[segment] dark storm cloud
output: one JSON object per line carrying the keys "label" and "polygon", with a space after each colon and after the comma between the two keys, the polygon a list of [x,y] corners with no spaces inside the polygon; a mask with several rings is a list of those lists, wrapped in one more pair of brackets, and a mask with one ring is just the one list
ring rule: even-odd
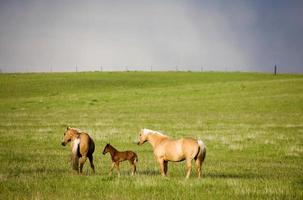
{"label": "dark storm cloud", "polygon": [[4,71],[55,71],[72,71],[77,66],[82,70],[99,70],[101,65],[108,70],[123,69],[127,66],[139,69],[150,69],[150,65],[157,69],[169,70],[183,66],[197,71],[202,65],[205,70],[271,71],[275,63],[282,72],[298,72],[303,73],[303,40],[301,35],[303,31],[302,18],[303,8],[302,1],[262,0],[236,0],[230,1],[216,0],[191,0],[187,1],[175,0],[162,1],[158,0],[103,1],[99,0],[91,1],[69,0],[62,1],[28,0],[18,1],[14,0],[6,1],[0,0],[0,68]]}

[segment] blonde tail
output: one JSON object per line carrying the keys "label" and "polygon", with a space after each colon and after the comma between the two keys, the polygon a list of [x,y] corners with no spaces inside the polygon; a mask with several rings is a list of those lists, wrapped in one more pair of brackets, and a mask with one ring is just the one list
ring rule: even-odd
{"label": "blonde tail", "polygon": [[197,157],[201,157],[201,161],[203,162],[206,156],[206,146],[202,140],[198,140],[198,144],[200,148],[199,152]]}

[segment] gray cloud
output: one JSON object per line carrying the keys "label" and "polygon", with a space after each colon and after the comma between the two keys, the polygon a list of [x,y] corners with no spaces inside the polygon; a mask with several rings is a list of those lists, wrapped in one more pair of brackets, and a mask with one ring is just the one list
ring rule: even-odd
{"label": "gray cloud", "polygon": [[70,0],[62,1],[29,0],[19,1],[13,0],[9,1],[0,1],[0,68],[4,71],[47,71],[51,68],[55,71],[68,71],[75,70],[75,66],[82,70],[99,70],[101,64],[106,70],[124,69],[125,65],[132,69],[148,69],[151,65],[155,69],[173,70],[176,66],[199,71],[201,66],[206,70],[270,71],[275,63],[280,66],[283,72],[298,72],[303,73],[303,46],[301,34],[303,30],[302,21],[302,7],[300,1],[289,1],[285,4],[281,1],[243,1],[239,0],[229,1],[192,0],[186,1],[135,0],[125,1],[120,0],[112,1],[99,0],[91,1]]}

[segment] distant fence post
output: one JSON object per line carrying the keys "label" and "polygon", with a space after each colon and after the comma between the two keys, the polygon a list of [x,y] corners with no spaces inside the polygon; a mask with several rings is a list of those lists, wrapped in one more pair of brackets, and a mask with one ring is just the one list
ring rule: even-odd
{"label": "distant fence post", "polygon": [[101,65],[100,67],[100,71],[102,72],[103,71],[103,67]]}
{"label": "distant fence post", "polygon": [[274,69],[274,75],[278,74],[277,73],[277,66],[275,64]]}

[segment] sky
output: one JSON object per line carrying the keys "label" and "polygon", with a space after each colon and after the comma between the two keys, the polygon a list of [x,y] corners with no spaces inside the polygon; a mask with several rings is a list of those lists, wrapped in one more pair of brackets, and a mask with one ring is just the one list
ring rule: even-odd
{"label": "sky", "polygon": [[303,73],[303,0],[297,0],[132,0],[0,0],[0,72],[39,72],[62,71],[83,71],[150,70],[159,71],[166,70],[219,71],[246,71],[271,72],[276,64],[280,73]]}

